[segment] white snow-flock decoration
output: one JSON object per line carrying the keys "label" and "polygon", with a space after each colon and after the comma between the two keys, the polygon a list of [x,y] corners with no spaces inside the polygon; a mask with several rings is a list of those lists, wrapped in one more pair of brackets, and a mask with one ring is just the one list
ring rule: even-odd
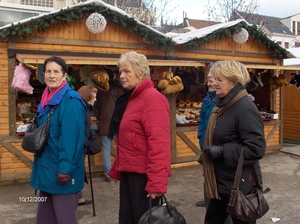
{"label": "white snow-flock decoration", "polygon": [[243,28],[241,28],[241,31],[233,35],[233,40],[238,44],[243,44],[248,40],[249,34],[247,30]]}
{"label": "white snow-flock decoration", "polygon": [[90,32],[95,33],[93,34],[101,33],[105,28],[107,23],[105,17],[98,13],[93,13],[87,18],[86,23],[86,25]]}

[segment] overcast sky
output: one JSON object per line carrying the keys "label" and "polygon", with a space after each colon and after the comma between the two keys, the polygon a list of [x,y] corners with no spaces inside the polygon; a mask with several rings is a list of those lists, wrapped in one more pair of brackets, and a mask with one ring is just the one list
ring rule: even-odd
{"label": "overcast sky", "polygon": [[[258,13],[264,15],[284,18],[295,14],[300,13],[300,0],[259,0],[260,7]],[[205,9],[205,5],[207,4],[207,0],[171,0],[170,3],[172,7],[177,7],[172,13],[170,17],[177,21],[177,23],[181,23],[183,18],[183,11],[186,13],[188,18],[193,19],[203,19],[203,20],[207,19],[207,13],[203,13]],[[210,0],[211,3],[215,0]]]}

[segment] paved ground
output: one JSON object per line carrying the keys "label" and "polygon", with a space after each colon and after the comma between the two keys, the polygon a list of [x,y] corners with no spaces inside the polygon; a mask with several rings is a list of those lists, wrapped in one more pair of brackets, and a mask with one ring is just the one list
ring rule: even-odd
{"label": "paved ground", "polygon": [[[274,223],[270,217],[281,219],[276,223],[295,224],[300,224],[300,198],[299,194],[300,178],[300,147],[297,145],[290,145],[286,144],[281,152],[273,154],[268,154],[262,159],[261,164],[264,180],[264,186],[271,188],[271,191],[265,195],[270,206],[270,211],[256,223],[260,224]],[[195,203],[202,197],[203,187],[202,167],[200,165],[173,169],[173,175],[170,179],[169,186],[169,190],[166,196],[169,200],[185,217],[188,224],[196,224],[203,223],[205,213],[205,209],[196,207]],[[118,223],[118,182],[113,182],[107,183],[101,177],[93,179],[96,212],[96,216],[93,216],[92,209],[92,205],[87,205],[78,207],[77,212],[78,219],[80,224],[111,224]],[[19,197],[34,196],[34,190],[27,184],[19,185],[0,187],[0,224],[31,224],[35,223],[36,203],[23,203],[19,201]],[[90,186],[87,184],[83,191],[85,198],[90,199]]]}

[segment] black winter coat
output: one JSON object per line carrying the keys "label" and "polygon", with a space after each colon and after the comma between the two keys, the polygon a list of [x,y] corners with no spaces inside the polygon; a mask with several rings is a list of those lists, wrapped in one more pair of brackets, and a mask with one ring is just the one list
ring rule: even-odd
{"label": "black winter coat", "polygon": [[[264,156],[266,147],[263,122],[260,114],[255,104],[246,96],[236,102],[223,113],[217,122],[213,137],[213,145],[223,146],[224,150],[224,156],[218,159],[214,160],[214,166],[219,195],[229,195],[233,184],[236,170],[241,149],[243,146],[245,159],[244,162],[244,166],[242,172],[242,180],[240,184],[240,188],[243,193],[249,193],[255,185],[254,179],[251,170],[251,166],[255,165],[259,180],[262,184],[262,177],[260,167],[258,161]],[[237,85],[222,99],[217,98],[213,101],[219,108],[225,105],[243,88],[241,85]]]}

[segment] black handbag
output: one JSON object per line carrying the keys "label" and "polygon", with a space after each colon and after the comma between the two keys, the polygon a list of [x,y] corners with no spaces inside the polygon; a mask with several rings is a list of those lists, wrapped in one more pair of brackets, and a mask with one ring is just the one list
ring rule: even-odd
{"label": "black handbag", "polygon": [[86,149],[86,155],[94,155],[100,152],[101,150],[100,142],[99,141],[97,137],[97,133],[93,130],[91,128],[90,133],[90,135],[88,139],[89,141],[89,148]]}
{"label": "black handbag", "polygon": [[41,126],[37,127],[36,119],[35,117],[34,121],[29,127],[25,133],[22,143],[22,148],[26,151],[33,153],[37,155],[41,155],[43,152],[46,146],[47,146],[49,133],[50,121],[54,111],[53,107],[50,112],[46,121]]}
{"label": "black handbag", "polygon": [[169,204],[164,194],[161,197],[160,204],[156,206],[151,207],[151,196],[149,200],[150,207],[142,216],[139,221],[138,224],[186,224],[186,220],[185,219],[178,211],[173,205]]}
{"label": "black handbag", "polygon": [[[262,186],[259,182],[254,166],[252,168],[252,172],[254,179],[256,183],[256,186],[250,194],[244,195],[239,189],[239,183],[241,179],[241,175],[244,159],[244,154],[242,149],[239,159],[238,166],[236,172],[234,183],[233,188],[232,186],[231,194],[229,202],[227,206],[227,213],[231,214],[232,216],[245,222],[255,221],[263,216],[269,210],[269,206],[263,194]],[[267,193],[270,189],[268,187],[266,191]]]}

